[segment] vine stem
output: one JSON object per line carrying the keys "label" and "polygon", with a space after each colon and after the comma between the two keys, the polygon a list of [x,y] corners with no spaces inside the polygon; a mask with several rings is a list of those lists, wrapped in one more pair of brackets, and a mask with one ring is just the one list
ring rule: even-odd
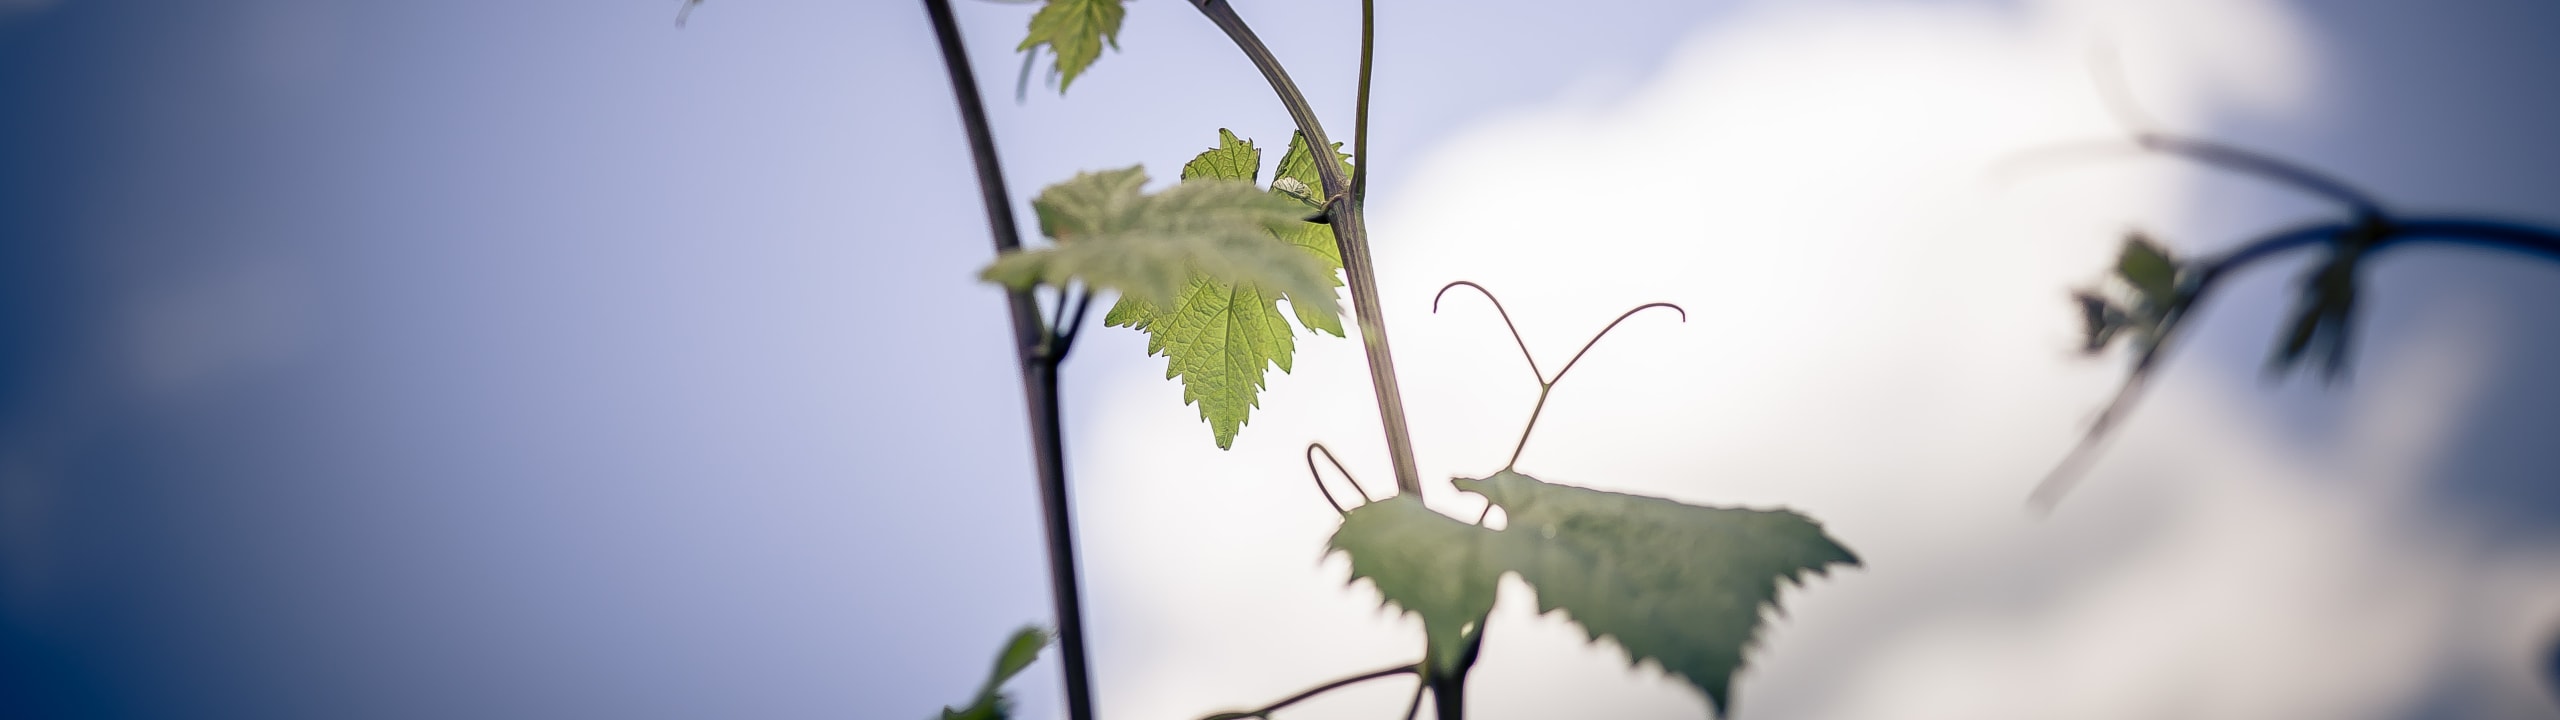
{"label": "vine stem", "polygon": [[[2062,461],[2039,482],[2029,495],[2028,506],[2037,513],[2050,513],[2082,478],[2108,432],[2126,416],[2189,318],[2201,307],[2221,281],[2237,271],[2297,250],[2335,244],[2368,229],[2368,223],[2384,222],[2383,232],[2362,250],[2369,256],[2390,248],[2429,244],[2476,247],[2560,261],[2560,231],[2518,223],[2466,218],[2422,217],[2387,219],[2361,216],[2358,220],[2311,223],[2274,232],[2224,254],[2196,261],[2194,280],[2175,316],[2166,325],[2161,339],[2138,357],[2125,382]],[[2370,206],[2346,203],[2359,213]]]}
{"label": "vine stem", "polygon": [[1270,713],[1329,691],[1366,681],[1406,674],[1419,674],[1421,665],[1416,663],[1382,669],[1336,680],[1326,683],[1253,711],[1219,713],[1207,717],[1202,720],[1247,720],[1268,717]]}
{"label": "vine stem", "polygon": [[[1093,712],[1070,513],[1071,503],[1065,476],[1057,374],[1067,348],[1056,327],[1042,322],[1036,301],[1028,290],[1012,290],[1006,293],[1018,365],[1023,381],[1040,487],[1067,710],[1070,720],[1092,720]],[[994,247],[999,255],[1020,248],[1020,238],[981,97],[948,0],[923,0],[951,83],[969,144]],[[1067,318],[1069,297],[1062,290],[1057,300],[1062,322]],[[1079,325],[1087,303],[1078,301],[1072,314]]]}
{"label": "vine stem", "polygon": [[[1627,319],[1644,310],[1657,307],[1666,308],[1678,313],[1682,322],[1686,322],[1686,310],[1673,303],[1661,302],[1646,303],[1626,311],[1605,326],[1588,340],[1553,377],[1548,377],[1540,370],[1523,337],[1497,298],[1491,291],[1472,281],[1460,280],[1445,285],[1433,299],[1432,311],[1437,314],[1441,301],[1449,290],[1459,287],[1468,287],[1488,299],[1514,340],[1540,388],[1539,394],[1514,450],[1502,470],[1510,470],[1515,467],[1554,387],[1599,341]],[[1489,505],[1484,516],[1480,516],[1479,523],[1489,514]]]}
{"label": "vine stem", "polygon": [[1388,340],[1387,329],[1378,294],[1359,194],[1351,191],[1350,179],[1308,101],[1276,59],[1225,0],[1190,0],[1193,5],[1234,41],[1265,77],[1308,143],[1326,195],[1326,211],[1334,230],[1366,356],[1399,492],[1419,496],[1422,487]]}
{"label": "vine stem", "polygon": [[1361,51],[1355,105],[1354,165],[1351,171],[1350,192],[1355,200],[1364,202],[1368,175],[1368,161],[1366,156],[1371,83],[1374,60],[1374,0],[1362,0],[1361,31]]}

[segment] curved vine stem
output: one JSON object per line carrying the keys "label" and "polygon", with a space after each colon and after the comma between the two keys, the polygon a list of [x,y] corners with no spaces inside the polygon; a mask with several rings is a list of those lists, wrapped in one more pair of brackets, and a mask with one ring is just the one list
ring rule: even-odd
{"label": "curved vine stem", "polygon": [[1361,52],[1357,85],[1355,111],[1354,160],[1349,192],[1355,202],[1364,202],[1368,174],[1368,163],[1365,151],[1368,145],[1368,125],[1374,52],[1374,0],[1362,0],[1361,31]]}
{"label": "curved vine stem", "polygon": [[1267,719],[1272,712],[1332,690],[1366,681],[1406,674],[1420,674],[1421,667],[1418,662],[1360,674],[1340,679],[1323,684],[1269,705],[1252,711],[1228,712],[1206,716],[1201,720],[1240,720]]}
{"label": "curved vine stem", "polygon": [[1536,382],[1543,386],[1547,384],[1546,376],[1538,367],[1521,334],[1499,301],[1490,291],[1471,281],[1461,280],[1446,285],[1434,296],[1432,310],[1435,314],[1439,311],[1440,303],[1450,289],[1463,286],[1474,289],[1490,301],[1508,331],[1514,339]]}
{"label": "curved vine stem", "polygon": [[1051,322],[1051,328],[1058,328],[1055,354],[1061,361],[1073,345],[1090,310],[1091,287],[1080,287],[1073,297],[1073,310],[1067,309],[1068,296],[1062,291],[1059,298],[1059,317]]}
{"label": "curved vine stem", "polygon": [[[1057,372],[1074,329],[1062,338],[1056,322],[1043,324],[1035,298],[1025,289],[1006,293],[1018,364],[1023,382],[1041,499],[1067,713],[1070,720],[1093,720],[1091,689],[1080,604],[1069,491],[1065,474]],[[948,0],[923,0],[962,118],[994,247],[999,255],[1020,248],[1019,234],[981,97]],[[1088,303],[1079,300],[1071,323],[1080,324]],[[1067,313],[1068,298],[1061,292],[1057,311]]]}
{"label": "curved vine stem", "polygon": [[1553,377],[1546,376],[1539,369],[1522,336],[1496,297],[1487,289],[1471,281],[1460,280],[1445,285],[1434,298],[1433,311],[1438,311],[1440,301],[1448,290],[1462,286],[1476,290],[1492,303],[1527,361],[1540,389],[1539,396],[1512,454],[1503,469],[1510,470],[1515,467],[1554,387],[1594,345],[1627,319],[1645,310],[1658,307],[1670,309],[1678,313],[1682,321],[1686,322],[1685,309],[1675,304],[1664,302],[1654,302],[1640,305],[1621,314],[1588,340]]}
{"label": "curved vine stem", "polygon": [[1366,356],[1399,493],[1420,495],[1421,483],[1381,308],[1359,195],[1350,191],[1349,177],[1309,103],[1271,53],[1225,0],[1190,0],[1193,5],[1235,42],[1267,80],[1309,145],[1325,192],[1327,214],[1334,231]]}
{"label": "curved vine stem", "polygon": [[1336,499],[1324,483],[1315,461],[1316,454],[1321,452],[1324,456],[1362,498],[1364,504],[1374,501],[1365,489],[1338,459],[1322,443],[1310,443],[1305,454],[1311,478],[1319,491],[1331,506],[1340,514],[1347,516],[1347,510]]}

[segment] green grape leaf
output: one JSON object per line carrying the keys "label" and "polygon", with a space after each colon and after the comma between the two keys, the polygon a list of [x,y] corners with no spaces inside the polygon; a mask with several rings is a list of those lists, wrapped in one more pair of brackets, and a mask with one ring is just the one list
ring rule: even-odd
{"label": "green grape leaf", "polygon": [[1018,45],[1017,51],[1034,51],[1045,44],[1055,57],[1051,72],[1059,78],[1059,90],[1062,95],[1074,79],[1093,64],[1106,44],[1117,51],[1116,36],[1125,14],[1124,0],[1047,0],[1046,4],[1031,18],[1027,37]]}
{"label": "green grape leaf", "polygon": [[1649,658],[1702,691],[1720,715],[1730,706],[1730,681],[1757,637],[1763,605],[1776,610],[1779,580],[1800,583],[1805,573],[1823,574],[1831,564],[1858,565],[1858,559],[1803,515],[1790,511],[1691,506],[1670,500],[1551,484],[1506,469],[1487,479],[1458,479],[1459,488],[1481,494],[1506,513],[1499,554],[1536,592],[1541,612],[1561,609],[1593,639],[1612,637],[1636,663]]}
{"label": "green grape leaf", "polygon": [[[1314,158],[1302,134],[1293,133],[1288,147],[1274,172],[1273,191],[1300,198],[1318,210],[1322,207],[1320,174],[1316,171]],[[1292,231],[1281,231],[1282,240],[1322,256],[1331,270],[1340,270],[1342,266],[1339,247],[1331,225],[1304,221]],[[1291,306],[1301,325],[1340,337],[1346,337],[1338,312],[1324,312],[1318,305],[1299,303],[1293,296]],[[1347,169],[1351,156],[1340,152],[1341,143],[1334,143],[1334,150]],[[1332,284],[1336,288],[1342,284],[1337,277]]]}
{"label": "green grape leaf", "polygon": [[[1282,244],[1300,247],[1321,262],[1328,285],[1320,298],[1221,281],[1196,272],[1172,304],[1159,304],[1127,294],[1104,316],[1105,325],[1129,327],[1149,334],[1148,354],[1168,357],[1167,378],[1183,382],[1185,404],[1196,404],[1221,450],[1229,448],[1257,405],[1270,366],[1291,372],[1295,335],[1276,303],[1286,298],[1302,325],[1342,336],[1338,309],[1327,309],[1321,301],[1338,301],[1332,290],[1340,264],[1329,226],[1299,221],[1273,231]],[[1221,128],[1219,145],[1198,155],[1184,166],[1183,181],[1253,181],[1259,173],[1261,153],[1253,144]],[[1320,239],[1307,239],[1310,228]]]}
{"label": "green grape leaf", "polygon": [[1000,652],[993,670],[968,707],[957,709],[945,706],[941,714],[941,720],[1006,720],[1010,713],[1010,700],[1001,691],[1002,685],[1026,668],[1051,640],[1049,633],[1037,627],[1024,627],[1015,633]]}
{"label": "green grape leaf", "polygon": [[1251,141],[1239,138],[1230,129],[1219,129],[1219,145],[1202,152],[1184,165],[1181,180],[1208,179],[1237,180],[1251,182],[1256,180],[1259,174],[1261,152]]}
{"label": "green grape leaf", "polygon": [[1094,288],[1117,290],[1162,307],[1171,307],[1195,274],[1306,300],[1338,314],[1339,304],[1330,291],[1330,273],[1320,258],[1270,239],[1272,234],[1299,222],[1300,203],[1255,188],[1249,181],[1211,180],[1185,182],[1151,196],[1141,193],[1147,175],[1136,166],[1121,170],[1085,173],[1045,189],[1033,202],[1042,232],[1056,241],[1049,247],[1007,252],[981,271],[981,278],[1019,289],[1041,284],[1063,287],[1073,279]]}
{"label": "green grape leaf", "polygon": [[1352,509],[1329,542],[1329,551],[1344,551],[1351,560],[1351,579],[1369,578],[1385,600],[1422,617],[1427,640],[1426,654],[1435,673],[1455,670],[1463,655],[1466,632],[1483,622],[1495,604],[1497,583],[1506,566],[1494,554],[1498,548],[1496,532],[1433,512],[1411,495],[1401,495]]}
{"label": "green grape leaf", "polygon": [[1506,469],[1487,479],[1457,479],[1458,488],[1478,493],[1504,510],[1507,524],[1499,532],[1439,515],[1407,495],[1374,502],[1350,511],[1328,546],[1351,557],[1353,580],[1368,578],[1386,600],[1423,618],[1428,646],[1426,656],[1437,662],[1461,662],[1466,635],[1489,614],[1500,575],[1514,572],[1536,591],[1541,612],[1561,609],[1595,641],[1608,636],[1628,653],[1631,664],[1649,659],[1702,692],[1719,715],[1731,706],[1730,679],[1741,668],[1762,624],[1762,608],[1777,609],[1779,582],[1801,583],[1806,574],[1823,574],[1834,564],[1856,566],[1860,561],[1803,515],[1789,511],[1694,506],[1663,499],[1552,484]]}
{"label": "green grape leaf", "polygon": [[1104,318],[1106,325],[1130,327],[1148,333],[1148,354],[1167,356],[1166,378],[1183,382],[1185,404],[1196,404],[1201,417],[1209,423],[1218,448],[1228,449],[1257,406],[1267,367],[1275,364],[1284,372],[1290,371],[1294,345],[1293,331],[1276,306],[1276,298],[1250,285],[1232,285],[1197,276],[1175,304],[1160,306],[1126,295]]}

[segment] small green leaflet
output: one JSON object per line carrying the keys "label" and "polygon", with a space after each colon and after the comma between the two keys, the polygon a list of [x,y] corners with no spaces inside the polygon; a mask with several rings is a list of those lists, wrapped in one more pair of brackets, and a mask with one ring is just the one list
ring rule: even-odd
{"label": "small green leaflet", "polygon": [[1031,18],[1027,37],[1018,45],[1017,50],[1034,52],[1043,45],[1048,46],[1055,58],[1051,73],[1059,78],[1059,89],[1062,95],[1074,79],[1096,61],[1105,43],[1117,51],[1116,37],[1125,13],[1122,0],[1047,0],[1046,5]]}
{"label": "small green leaflet", "polygon": [[[1160,304],[1127,294],[1104,317],[1106,325],[1130,327],[1149,334],[1148,354],[1167,357],[1167,377],[1182,381],[1185,404],[1196,404],[1220,449],[1228,449],[1257,404],[1269,367],[1291,372],[1295,333],[1277,307],[1277,300],[1287,299],[1300,324],[1341,337],[1343,333],[1334,287],[1338,285],[1339,255],[1329,225],[1298,221],[1265,237],[1281,240],[1272,247],[1296,246],[1321,263],[1327,284],[1320,297],[1224,282],[1203,273],[1194,273],[1174,303]],[[1184,166],[1183,182],[1254,181],[1260,172],[1260,150],[1223,128],[1218,146],[1202,153]],[[1290,153],[1280,163],[1284,174],[1297,164],[1312,178],[1312,161],[1307,161],[1304,142],[1293,137]],[[1281,189],[1288,175],[1276,177],[1273,198],[1296,198]],[[1301,216],[1316,211],[1313,205],[1299,205]]]}
{"label": "small green leaflet", "polygon": [[1650,659],[1703,692],[1719,715],[1730,707],[1730,683],[1758,634],[1762,607],[1776,608],[1779,581],[1799,583],[1806,574],[1823,574],[1831,564],[1858,565],[1857,557],[1822,532],[1819,525],[1795,512],[1692,506],[1668,500],[1551,484],[1506,469],[1487,479],[1458,479],[1459,488],[1482,494],[1506,513],[1507,527],[1495,532],[1449,519],[1401,497],[1353,509],[1331,544],[1352,557],[1354,578],[1369,577],[1388,601],[1423,616],[1434,658],[1470,623],[1480,622],[1490,607],[1492,587],[1503,572],[1514,572],[1535,589],[1542,612],[1561,609],[1592,638],[1614,639],[1635,663]]}
{"label": "small green leaflet", "polygon": [[1051,639],[1047,632],[1037,627],[1025,627],[1015,633],[1000,653],[992,672],[968,707],[959,709],[945,707],[940,716],[941,720],[1004,720],[1010,716],[1010,701],[1001,691],[1002,685],[1030,664]]}
{"label": "small green leaflet", "polygon": [[1040,283],[1064,288],[1071,279],[1096,289],[1110,289],[1170,307],[1196,274],[1307,300],[1337,314],[1340,306],[1330,291],[1331,273],[1321,259],[1270,239],[1272,233],[1293,228],[1305,211],[1302,203],[1262,191],[1245,181],[1199,181],[1182,183],[1152,196],[1141,193],[1147,175],[1136,166],[1121,170],[1085,173],[1045,189],[1033,202],[1043,234],[1057,241],[1050,247],[1008,252],[983,269],[981,278],[1021,290]]}
{"label": "small green leaflet", "polygon": [[[1303,135],[1293,132],[1288,147],[1274,172],[1273,190],[1299,198],[1318,208],[1322,207],[1322,185],[1313,154]],[[1279,233],[1282,240],[1322,256],[1333,272],[1342,268],[1339,246],[1330,224],[1302,222],[1293,230]],[[1299,303],[1292,299],[1292,307],[1300,323],[1311,330],[1321,330],[1337,337],[1345,337],[1339,312],[1325,311],[1318,305]],[[1351,156],[1340,151],[1341,143],[1333,143],[1333,150],[1345,168],[1349,169]],[[1343,284],[1335,277],[1331,285],[1338,287]]]}

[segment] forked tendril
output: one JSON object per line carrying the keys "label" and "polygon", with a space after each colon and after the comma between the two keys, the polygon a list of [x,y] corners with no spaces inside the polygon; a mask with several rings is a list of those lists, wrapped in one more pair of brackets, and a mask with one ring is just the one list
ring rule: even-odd
{"label": "forked tendril", "polygon": [[1509,470],[1515,466],[1553,388],[1588,352],[1599,341],[1625,320],[1642,311],[1657,307],[1667,308],[1679,313],[1682,322],[1686,322],[1685,308],[1666,302],[1654,302],[1640,305],[1623,313],[1590,338],[1553,377],[1548,377],[1539,369],[1522,336],[1498,300],[1489,290],[1473,282],[1462,280],[1445,285],[1434,297],[1433,313],[1438,311],[1440,301],[1448,290],[1461,286],[1472,288],[1484,296],[1492,303],[1528,364],[1540,388],[1540,393],[1513,453],[1502,469]]}
{"label": "forked tendril", "polygon": [[1306,451],[1306,461],[1312,479],[1317,488],[1331,506],[1340,514],[1347,516],[1347,509],[1342,506],[1326,486],[1315,462],[1315,455],[1321,451],[1324,456],[1362,498],[1364,504],[1374,502],[1365,489],[1338,459],[1325,447],[1320,443],[1310,443]]}

